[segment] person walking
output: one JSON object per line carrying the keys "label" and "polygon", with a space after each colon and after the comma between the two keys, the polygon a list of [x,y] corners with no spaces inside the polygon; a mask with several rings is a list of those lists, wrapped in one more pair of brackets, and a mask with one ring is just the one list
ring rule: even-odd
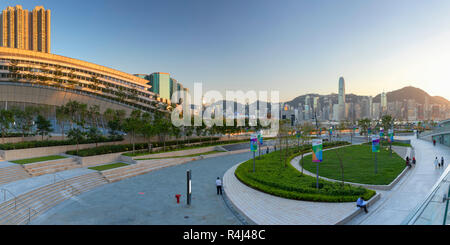
{"label": "person walking", "polygon": [[434,162],[435,168],[437,168],[439,164],[438,158],[436,157]]}
{"label": "person walking", "polygon": [[414,156],[412,161],[413,165],[417,164],[416,163],[416,160]]}
{"label": "person walking", "polygon": [[406,166],[410,168],[411,168],[410,160],[409,157],[406,157]]}
{"label": "person walking", "polygon": [[217,195],[222,195],[222,182],[219,176],[216,181],[217,193]]}
{"label": "person walking", "polygon": [[441,157],[441,164],[440,162],[441,166],[439,167],[444,167],[444,159],[445,158]]}
{"label": "person walking", "polygon": [[269,154],[269,147],[267,147],[266,150],[266,154]]}

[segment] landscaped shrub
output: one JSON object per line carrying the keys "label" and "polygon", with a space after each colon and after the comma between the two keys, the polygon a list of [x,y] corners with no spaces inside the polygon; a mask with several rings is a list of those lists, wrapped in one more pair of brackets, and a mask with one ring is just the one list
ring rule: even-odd
{"label": "landscaped shrub", "polygon": [[[331,182],[320,179],[319,184],[320,188],[316,190],[316,178],[304,174],[302,175],[299,171],[289,164],[285,167],[279,158],[280,150],[260,157],[262,158],[256,161],[256,172],[253,174],[253,159],[242,164],[236,169],[235,174],[240,181],[249,186],[269,194],[291,199],[299,200],[323,202],[354,202],[361,196],[368,200],[377,193],[373,191],[360,187],[355,187],[347,184],[343,185],[340,183]],[[311,145],[304,145],[300,147],[300,152],[298,147],[293,147],[289,149],[289,161],[294,157],[302,153],[307,153],[311,152]],[[330,142],[324,144],[324,148],[328,148],[343,145],[350,144],[347,142]]]}
{"label": "landscaped shrub", "polygon": [[[0,144],[0,149],[3,150],[29,149],[30,148],[49,147],[53,146],[74,145],[77,143],[71,140],[62,140],[58,141],[54,140],[46,140],[44,141],[30,141],[14,143],[10,143]],[[110,142],[123,141],[123,137],[121,136],[116,136],[114,137],[101,137],[95,142],[96,141],[86,139],[78,143],[82,144],[101,143]]]}

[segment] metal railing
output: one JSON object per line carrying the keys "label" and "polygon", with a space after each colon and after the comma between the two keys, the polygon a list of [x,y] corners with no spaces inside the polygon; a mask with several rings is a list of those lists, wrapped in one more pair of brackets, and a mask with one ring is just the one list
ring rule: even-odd
{"label": "metal railing", "polygon": [[[17,199],[18,199],[16,195],[10,191],[6,189],[2,188],[1,190],[3,193],[4,201],[6,201],[6,194],[8,193],[14,197],[14,210],[17,210]],[[35,212],[34,213],[34,215],[38,213],[36,210],[30,207],[24,203],[23,202],[23,207],[28,208],[28,220],[27,224],[29,224],[31,220],[31,211]]]}
{"label": "metal railing", "polygon": [[30,207],[28,209],[28,220],[27,224],[30,224],[31,220],[31,211],[34,211],[34,215],[36,215],[38,212],[34,209]]}
{"label": "metal railing", "polygon": [[428,132],[424,132],[419,134],[419,138],[420,137],[435,136],[433,135],[438,134],[439,134],[447,132],[450,132],[450,126],[446,126],[444,127],[439,127],[435,128],[432,130]]}
{"label": "metal railing", "polygon": [[63,181],[64,185],[65,188],[70,187],[71,191],[71,196],[74,196],[75,195],[74,192],[77,191],[80,193],[82,192],[73,186],[69,184],[68,183],[64,178],[59,175],[55,173],[52,175],[54,176],[53,181],[54,185],[57,181],[57,177]]}
{"label": "metal railing", "polygon": [[4,201],[6,201],[6,194],[8,193],[14,197],[14,208],[16,211],[17,203],[17,196],[15,196],[12,192],[8,190],[3,188],[3,189],[0,190],[3,192]]}

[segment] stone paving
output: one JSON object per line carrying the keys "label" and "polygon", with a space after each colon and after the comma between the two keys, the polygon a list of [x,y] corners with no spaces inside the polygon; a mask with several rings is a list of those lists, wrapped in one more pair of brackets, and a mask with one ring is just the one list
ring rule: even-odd
{"label": "stone paving", "polygon": [[347,224],[353,225],[400,225],[404,220],[414,209],[418,205],[422,202],[433,186],[442,174],[446,168],[436,169],[433,164],[435,157],[441,158],[443,156],[447,163],[450,159],[450,148],[440,145],[433,146],[431,142],[416,139],[415,137],[403,137],[412,140],[412,144],[417,162],[416,166],[409,171],[391,191],[378,191],[382,193],[381,198],[374,206],[369,209],[369,214],[360,214]]}
{"label": "stone paving", "polygon": [[[185,164],[167,168],[103,186],[77,196],[77,200],[68,200],[53,208],[35,219],[31,224],[50,225],[151,225],[155,224],[164,225],[241,225],[240,221],[225,203],[221,196],[216,195],[215,179],[224,175],[230,167],[251,157],[251,152],[194,161]],[[186,172],[189,168],[193,172],[192,189],[193,193],[192,200],[192,206],[188,207],[186,203]],[[175,194],[182,194],[181,204],[176,203]]]}
{"label": "stone paving", "polygon": [[334,225],[345,218],[357,209],[354,203],[322,203],[302,201],[281,198],[258,191],[247,186],[238,180],[234,174],[235,170],[239,164],[227,171],[224,177],[224,189],[229,199],[238,210],[258,225]]}

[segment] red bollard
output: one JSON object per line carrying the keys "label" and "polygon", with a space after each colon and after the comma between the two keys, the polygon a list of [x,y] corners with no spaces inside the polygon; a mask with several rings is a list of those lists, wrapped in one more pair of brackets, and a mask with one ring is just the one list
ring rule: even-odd
{"label": "red bollard", "polygon": [[175,195],[175,196],[177,200],[177,204],[181,203],[180,202],[180,198],[181,196],[182,195],[179,194]]}

